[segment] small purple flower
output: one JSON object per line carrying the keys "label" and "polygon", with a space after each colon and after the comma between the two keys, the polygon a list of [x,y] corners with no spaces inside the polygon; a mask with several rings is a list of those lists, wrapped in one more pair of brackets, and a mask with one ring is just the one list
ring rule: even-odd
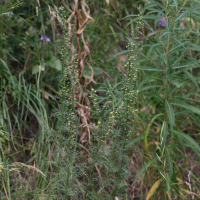
{"label": "small purple flower", "polygon": [[26,34],[32,37],[32,35],[33,37],[36,31],[36,29],[31,27],[29,29],[25,31]]}
{"label": "small purple flower", "polygon": [[121,163],[119,159],[117,163],[120,164]]}
{"label": "small purple flower", "polygon": [[19,18],[17,21],[17,22],[19,26],[23,26],[24,22],[22,18]]}
{"label": "small purple flower", "polygon": [[46,41],[49,42],[51,41],[49,37],[47,36],[41,36],[40,40]]}
{"label": "small purple flower", "polygon": [[35,33],[36,31],[36,29],[34,27],[31,31],[33,32],[31,33]]}
{"label": "small purple flower", "polygon": [[123,192],[128,193],[128,189],[124,189],[126,190]]}
{"label": "small purple flower", "polygon": [[12,17],[13,15],[13,11],[10,11],[7,13],[9,17]]}
{"label": "small purple flower", "polygon": [[164,18],[160,17],[160,22],[159,20],[158,24],[164,27],[166,26],[167,23],[168,25],[168,22],[166,18]]}
{"label": "small purple flower", "polygon": [[9,17],[4,20],[8,21],[8,19],[10,19],[13,15],[13,11],[8,11],[10,12],[4,13]]}

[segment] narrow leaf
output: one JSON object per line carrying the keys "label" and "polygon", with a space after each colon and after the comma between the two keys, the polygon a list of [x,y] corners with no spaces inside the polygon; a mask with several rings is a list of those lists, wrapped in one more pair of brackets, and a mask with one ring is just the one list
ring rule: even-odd
{"label": "narrow leaf", "polygon": [[147,164],[143,166],[138,173],[133,183],[131,184],[134,185],[142,174],[146,171],[147,171],[147,169],[151,166],[153,162],[151,161],[150,161],[146,163]]}
{"label": "narrow leaf", "polygon": [[184,72],[187,76],[190,80],[191,79],[198,89],[199,91],[200,89],[199,84],[196,80],[194,76],[189,72],[185,70],[184,71]]}
{"label": "narrow leaf", "polygon": [[196,107],[189,105],[185,103],[170,103],[176,106],[177,106],[187,109],[185,110],[190,110],[192,112],[200,115],[200,109]]}
{"label": "narrow leaf", "polygon": [[136,66],[137,69],[145,70],[150,71],[164,71],[161,69],[153,68],[146,66]]}
{"label": "narrow leaf", "polygon": [[171,155],[171,154],[168,148],[165,148],[165,152],[167,159],[169,167],[170,177],[171,181],[174,173],[173,162]]}
{"label": "narrow leaf", "polygon": [[153,194],[154,194],[156,190],[159,186],[162,180],[163,179],[160,179],[156,181],[148,193],[148,196],[147,194],[146,200],[149,200]]}
{"label": "narrow leaf", "polygon": [[149,154],[148,141],[148,136],[151,125],[157,117],[161,116],[162,115],[164,114],[162,113],[160,114],[158,114],[152,118],[151,122],[148,124],[145,134],[145,137],[144,144],[147,154]]}
{"label": "narrow leaf", "polygon": [[163,155],[165,144],[167,139],[168,129],[167,124],[164,120],[161,131],[161,137],[160,135],[161,139],[160,137],[161,143],[161,151],[162,155]]}
{"label": "narrow leaf", "polygon": [[187,146],[188,146],[193,149],[194,152],[197,153],[198,156],[200,152],[200,147],[198,143],[192,138],[188,135],[180,131],[174,130],[173,132],[179,137],[181,138],[186,142]]}
{"label": "narrow leaf", "polygon": [[173,108],[171,104],[167,101],[166,100],[165,105],[166,109],[169,120],[170,125],[171,129],[172,132],[173,128],[175,121],[175,116]]}
{"label": "narrow leaf", "polygon": [[127,144],[129,145],[127,146],[132,146],[136,143],[142,140],[144,140],[145,136],[146,135],[143,135],[139,136],[135,138]]}

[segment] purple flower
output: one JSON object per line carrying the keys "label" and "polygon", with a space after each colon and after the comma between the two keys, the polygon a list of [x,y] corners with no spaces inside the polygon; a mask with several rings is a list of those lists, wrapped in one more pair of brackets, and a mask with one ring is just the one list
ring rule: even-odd
{"label": "purple flower", "polygon": [[19,26],[23,26],[24,22],[22,18],[19,18],[17,21],[17,22]]}
{"label": "purple flower", "polygon": [[41,38],[40,39],[44,41],[50,42],[51,41],[49,37],[47,36],[41,36]]}
{"label": "purple flower", "polygon": [[12,17],[13,15],[13,11],[10,11],[4,14],[7,14],[8,18],[5,19],[6,21]]}
{"label": "purple flower", "polygon": [[123,192],[128,193],[128,189],[124,189],[126,190]]}
{"label": "purple flower", "polygon": [[159,20],[158,24],[164,27],[166,26],[167,23],[168,25],[168,22],[166,18],[164,18],[160,17],[160,22]]}
{"label": "purple flower", "polygon": [[32,35],[33,37],[36,31],[36,29],[31,27],[29,29],[25,31],[26,34],[32,37]]}
{"label": "purple flower", "polygon": [[9,17],[12,17],[13,15],[13,11],[10,11],[7,13]]}

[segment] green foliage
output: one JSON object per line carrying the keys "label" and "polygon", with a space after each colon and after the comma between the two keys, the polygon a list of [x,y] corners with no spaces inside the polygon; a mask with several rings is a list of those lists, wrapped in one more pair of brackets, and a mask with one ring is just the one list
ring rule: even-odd
{"label": "green foliage", "polygon": [[[180,149],[184,149],[186,154],[186,146],[191,148],[197,156],[195,161],[199,161],[199,146],[191,136],[180,131],[182,128],[182,122],[187,116],[191,123],[195,125],[198,130],[199,126],[195,121],[194,118],[198,118],[199,113],[199,109],[197,106],[191,105],[191,101],[183,101],[184,96],[183,91],[187,91],[187,96],[193,96],[192,91],[199,90],[199,84],[197,81],[199,74],[193,75],[196,71],[195,68],[198,61],[192,56],[188,56],[187,52],[190,51],[190,55],[193,51],[198,49],[198,46],[193,39],[192,35],[187,36],[188,31],[184,30],[180,27],[178,27],[180,24],[179,20],[187,20],[188,15],[190,12],[190,19],[192,20],[199,17],[196,12],[198,8],[194,8],[195,2],[191,1],[185,2],[177,2],[176,6],[172,8],[173,2],[169,1],[167,3],[163,1],[163,4],[153,1],[148,1],[151,3],[144,7],[143,12],[148,8],[148,13],[144,15],[144,19],[150,19],[148,14],[155,12],[159,14],[150,17],[156,21],[156,25],[159,20],[159,17],[165,17],[168,22],[163,30],[159,29],[155,30],[146,22],[145,28],[151,32],[153,36],[143,38],[144,44],[141,48],[145,49],[141,55],[141,60],[138,61],[139,65],[138,67],[140,78],[139,91],[144,91],[140,97],[149,95],[150,99],[150,105],[154,104],[154,111],[155,117],[153,117],[146,130],[144,145],[145,145],[146,152],[150,160],[148,163],[154,163],[154,167],[157,172],[155,181],[161,178],[165,179],[165,183],[166,187],[163,187],[163,194],[167,192],[168,196],[174,197],[175,194],[183,197],[185,195],[179,190],[183,186],[176,180],[182,180],[182,176],[177,176],[177,171],[174,167],[174,162],[173,158],[180,152]],[[154,132],[152,128],[152,123],[156,124],[156,120],[160,131],[160,139]],[[137,179],[144,171],[145,167],[138,172]],[[151,143],[155,143],[155,148],[151,147]],[[191,67],[185,70],[184,66]],[[136,18],[130,22],[130,23],[136,20]],[[194,70],[188,71],[194,67]],[[144,165],[150,167],[150,164]],[[187,65],[187,63],[191,63],[191,65]],[[194,7],[191,9],[190,5]],[[153,170],[151,167],[149,171]],[[163,116],[159,119],[157,118]]]}
{"label": "green foliage", "polygon": [[[91,15],[94,19],[94,23],[89,23],[85,29],[88,34],[91,54],[88,58],[93,69],[85,65],[84,74],[89,80],[94,72],[92,83],[84,92],[89,94],[91,121],[87,121],[85,127],[81,127],[81,113],[84,109],[77,113],[77,91],[81,89],[77,74],[77,61],[76,54],[72,59],[67,33],[66,20],[71,14],[63,9],[59,10],[62,19],[61,28],[57,24],[56,18],[52,19],[48,5],[55,9],[61,5],[62,1],[38,1],[17,1],[5,0],[0,2],[0,87],[0,174],[2,178],[0,183],[1,199],[112,199],[128,199],[134,197],[140,199],[168,199],[172,198],[189,199],[198,199],[200,195],[199,167],[200,155],[199,137],[200,123],[199,92],[200,88],[199,71],[199,7],[199,1],[195,0],[177,1],[178,0],[160,1],[121,1],[86,1]],[[91,137],[83,143],[83,128],[89,128]],[[73,8],[73,1],[64,1],[69,8]],[[76,35],[71,40],[76,45]],[[160,18],[165,19],[164,26]]]}

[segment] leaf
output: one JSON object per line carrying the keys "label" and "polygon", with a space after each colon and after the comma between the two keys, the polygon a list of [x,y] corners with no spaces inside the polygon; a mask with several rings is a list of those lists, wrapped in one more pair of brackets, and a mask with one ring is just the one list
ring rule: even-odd
{"label": "leaf", "polygon": [[151,68],[147,66],[136,66],[137,69],[145,70],[150,71],[164,71],[162,69],[152,68]]}
{"label": "leaf", "polygon": [[165,152],[167,159],[169,167],[170,177],[171,181],[172,180],[174,172],[173,164],[173,160],[172,159],[171,154],[168,148],[165,148]]}
{"label": "leaf", "polygon": [[111,60],[116,57],[122,54],[128,53],[128,50],[123,50],[125,51],[122,51],[114,55],[110,60]]}
{"label": "leaf", "polygon": [[158,2],[152,2],[150,3],[145,5],[142,11],[143,14],[146,10],[152,10],[152,6],[154,10],[157,6],[164,10],[164,8],[162,4]]}
{"label": "leaf", "polygon": [[101,68],[97,67],[93,67],[94,73],[95,76],[103,74],[103,70]]}
{"label": "leaf", "polygon": [[189,105],[185,103],[170,103],[172,104],[179,107],[185,108],[186,110],[190,110],[192,112],[200,115],[200,109],[196,107]]}
{"label": "leaf", "polygon": [[60,59],[56,58],[57,57],[52,57],[50,60],[45,63],[45,64],[50,66],[51,67],[56,69],[60,71],[62,70],[62,67]]}
{"label": "leaf", "polygon": [[125,17],[136,16],[137,16],[137,17],[131,20],[130,21],[130,22],[126,24],[125,28],[131,24],[139,19],[138,15],[130,15]]}
{"label": "leaf", "polygon": [[1,129],[2,128],[4,127],[0,126],[0,140],[4,143],[6,138],[6,140],[10,140],[6,137],[5,133],[6,132]]}
{"label": "leaf", "polygon": [[199,145],[193,138],[186,134],[180,131],[174,130],[173,131],[177,136],[185,141],[188,147],[192,148],[195,153],[197,153],[198,156],[200,152],[200,147]]}
{"label": "leaf", "polygon": [[146,163],[140,170],[137,174],[136,178],[135,179],[132,184],[133,185],[134,185],[142,174],[146,171],[147,171],[147,170],[153,163],[154,162],[150,161]]}
{"label": "leaf", "polygon": [[176,85],[175,87],[173,87],[170,91],[169,89],[168,96],[169,98],[173,93],[179,89]]}
{"label": "leaf", "polygon": [[32,67],[32,74],[35,74],[39,72],[39,67],[40,66],[36,65]]}
{"label": "leaf", "polygon": [[153,43],[158,43],[158,42],[155,38],[151,37],[148,37],[149,41],[151,41]]}
{"label": "leaf", "polygon": [[160,179],[156,181],[150,190],[147,195],[146,200],[149,200],[159,186],[162,180],[163,179]]}
{"label": "leaf", "polygon": [[178,88],[181,88],[184,84],[184,82],[180,83],[176,82],[171,80],[171,83]]}
{"label": "leaf", "polygon": [[173,108],[171,104],[167,101],[166,100],[165,105],[166,109],[169,120],[170,125],[171,129],[172,132],[173,128],[173,127],[175,123],[175,116]]}
{"label": "leaf", "polygon": [[185,74],[186,74],[189,79],[191,79],[198,89],[199,90],[200,90],[199,85],[199,84],[196,80],[194,76],[189,72],[185,70],[183,70]]}
{"label": "leaf", "polygon": [[151,122],[148,124],[145,134],[145,137],[144,144],[147,154],[149,154],[148,141],[148,136],[151,125],[157,117],[161,116],[162,115],[164,114],[162,113],[160,114],[158,114],[152,118]]}
{"label": "leaf", "polygon": [[161,151],[162,155],[163,155],[165,144],[167,139],[168,131],[168,127],[166,122],[164,121],[162,126],[160,138],[161,137],[160,139],[161,143]]}
{"label": "leaf", "polygon": [[127,144],[129,145],[127,146],[131,146],[138,142],[142,140],[144,140],[145,136],[146,135],[143,135],[139,136],[135,138]]}
{"label": "leaf", "polygon": [[162,104],[164,104],[164,100],[160,95],[154,94],[151,96],[153,97],[157,100]]}
{"label": "leaf", "polygon": [[191,194],[196,196],[200,198],[200,196],[196,193],[190,191],[183,188],[180,188],[181,190],[188,194]]}
{"label": "leaf", "polygon": [[[200,45],[199,45],[192,43],[187,43],[188,47],[187,45],[187,50],[200,51]],[[189,45],[190,45],[190,46],[189,47]]]}
{"label": "leaf", "polygon": [[40,70],[43,71],[45,70],[45,67],[42,65],[36,65],[32,67],[32,74],[35,74],[39,72]]}
{"label": "leaf", "polygon": [[[199,65],[198,65],[200,61],[196,61],[198,62],[189,62],[186,64],[181,65],[177,66],[174,66],[170,69],[185,69],[186,70],[192,68],[199,67]],[[176,71],[178,72],[182,72],[182,70],[180,71]]]}
{"label": "leaf", "polygon": [[156,85],[149,85],[151,86],[147,86],[140,88],[142,89],[139,88],[140,91],[143,91],[155,88],[160,88],[162,86]]}

